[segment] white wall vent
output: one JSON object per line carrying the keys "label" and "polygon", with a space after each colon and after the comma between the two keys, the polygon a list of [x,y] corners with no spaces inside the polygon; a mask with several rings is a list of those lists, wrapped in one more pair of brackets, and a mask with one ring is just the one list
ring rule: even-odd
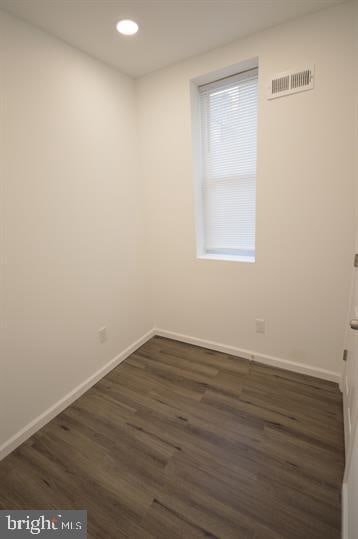
{"label": "white wall vent", "polygon": [[293,70],[278,74],[273,77],[272,78],[268,87],[268,99],[272,99],[308,90],[313,89],[314,85],[314,66],[312,65],[303,69]]}

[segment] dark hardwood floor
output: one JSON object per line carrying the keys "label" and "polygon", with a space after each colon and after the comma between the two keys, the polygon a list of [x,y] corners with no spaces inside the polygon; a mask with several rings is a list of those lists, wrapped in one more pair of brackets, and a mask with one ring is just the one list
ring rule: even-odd
{"label": "dark hardwood floor", "polygon": [[265,366],[243,359],[155,336],[72,405],[0,463],[0,509],[33,508],[86,508],[88,512],[88,538],[177,539],[215,538],[256,539],[327,539],[340,537],[340,492],[344,463],[342,404],[337,384]]}

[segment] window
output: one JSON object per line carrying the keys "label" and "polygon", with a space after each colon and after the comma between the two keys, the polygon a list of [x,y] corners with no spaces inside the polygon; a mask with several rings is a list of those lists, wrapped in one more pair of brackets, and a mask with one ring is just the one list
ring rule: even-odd
{"label": "window", "polygon": [[208,258],[235,259],[249,261],[255,261],[256,186],[257,99],[258,85],[258,69],[252,69],[243,73],[222,79],[199,87],[201,134],[200,201],[201,254]]}

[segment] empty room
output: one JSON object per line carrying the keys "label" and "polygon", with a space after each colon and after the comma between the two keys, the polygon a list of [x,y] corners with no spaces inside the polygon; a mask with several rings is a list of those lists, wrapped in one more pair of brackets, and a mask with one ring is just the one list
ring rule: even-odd
{"label": "empty room", "polygon": [[358,2],[354,0],[0,0],[0,538],[182,539],[358,539]]}

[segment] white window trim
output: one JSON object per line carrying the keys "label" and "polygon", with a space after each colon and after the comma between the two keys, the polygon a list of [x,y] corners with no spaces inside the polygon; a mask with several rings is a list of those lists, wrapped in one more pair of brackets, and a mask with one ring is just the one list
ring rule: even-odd
{"label": "white window trim", "polygon": [[232,261],[236,262],[240,262],[255,263],[256,259],[256,257],[255,256],[245,255],[233,255],[214,253],[206,253],[202,254],[197,254],[197,259],[206,260]]}
{"label": "white window trim", "polygon": [[256,251],[252,254],[236,254],[220,253],[216,251],[208,252],[205,248],[204,237],[205,237],[203,213],[202,180],[202,142],[199,87],[205,84],[212,85],[221,79],[235,75],[239,78],[243,76],[244,71],[258,69],[258,58],[254,58],[216,72],[198,77],[192,80],[191,84],[192,138],[193,161],[194,181],[195,220],[196,238],[196,258],[200,260],[208,260],[233,262],[256,263]]}

